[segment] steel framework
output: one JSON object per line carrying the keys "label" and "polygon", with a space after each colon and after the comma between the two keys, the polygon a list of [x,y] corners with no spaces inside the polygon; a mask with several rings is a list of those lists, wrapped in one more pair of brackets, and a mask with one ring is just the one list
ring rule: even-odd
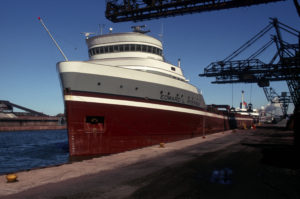
{"label": "steel framework", "polygon": [[287,114],[289,103],[292,103],[291,96],[286,92],[282,92],[281,95],[277,94],[277,92],[271,87],[263,87],[264,92],[268,101],[271,103],[279,103],[281,107],[283,115],[286,116]]}
{"label": "steel framework", "polygon": [[106,10],[105,14],[107,19],[113,22],[135,21],[139,21],[158,18],[165,17],[196,13],[207,11],[226,9],[260,4],[280,1],[284,0],[106,0]]}
{"label": "steel framework", "polygon": [[39,112],[38,112],[34,110],[18,105],[5,100],[0,100],[0,112],[13,112],[13,109],[14,107],[30,113],[37,116],[49,116],[43,113]]}
{"label": "steel framework", "polygon": [[[271,81],[286,81],[291,95],[292,100],[295,106],[300,105],[300,33],[299,31],[280,22],[276,19],[271,19],[271,23],[243,45],[222,61],[214,62],[210,64],[204,69],[204,73],[198,76],[214,77],[217,79],[211,83],[223,84],[224,83],[257,83],[261,87],[268,87]],[[264,45],[247,59],[243,60],[232,60],[244,51],[264,35],[272,29],[274,27],[277,34],[272,36],[270,41]],[[277,51],[269,63],[265,63],[258,59],[256,57],[266,50],[271,44],[275,44]],[[283,30],[299,39],[299,43],[295,44],[289,44],[282,39],[281,32],[280,30]],[[278,59],[280,60],[276,63],[273,62]]]}

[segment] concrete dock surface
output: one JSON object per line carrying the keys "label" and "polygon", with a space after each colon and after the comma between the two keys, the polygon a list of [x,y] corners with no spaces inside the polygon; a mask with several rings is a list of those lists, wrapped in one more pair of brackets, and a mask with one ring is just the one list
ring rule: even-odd
{"label": "concrete dock surface", "polygon": [[268,127],[248,130],[239,130],[229,131],[208,135],[204,138],[200,137],[165,144],[164,148],[153,146],[117,154],[85,160],[59,166],[32,170],[17,173],[19,182],[7,183],[4,175],[0,176],[0,198],[48,198],[63,199],[104,198],[206,198],[257,198],[300,198],[300,166],[298,162],[299,154],[293,148],[293,132],[279,127]]}

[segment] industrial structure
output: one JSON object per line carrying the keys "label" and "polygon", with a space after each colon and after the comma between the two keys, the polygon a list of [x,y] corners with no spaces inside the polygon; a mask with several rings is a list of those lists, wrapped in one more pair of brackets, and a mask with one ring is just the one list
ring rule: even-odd
{"label": "industrial structure", "polygon": [[49,116],[43,113],[39,112],[38,112],[34,110],[18,105],[5,100],[0,100],[0,114],[1,112],[4,113],[13,113],[13,108],[17,108],[26,112],[23,112],[28,114],[26,115],[37,116],[47,117]]}
{"label": "industrial structure", "polygon": [[[263,87],[268,101],[272,102],[275,96],[279,98],[282,104],[283,115],[287,112],[288,103],[292,100],[295,106],[293,118],[289,121],[295,121],[293,126],[295,134],[294,141],[296,147],[300,150],[300,134],[298,133],[300,126],[297,122],[300,118],[300,35],[299,31],[280,22],[276,19],[272,19],[271,23],[254,37],[223,61],[211,63],[200,76],[213,77],[217,79],[212,83],[256,83],[261,87]],[[225,9],[254,5],[280,1],[278,0],[187,0],[106,0],[106,10],[105,14],[107,19],[113,22],[136,21],[188,14]],[[272,37],[270,41],[264,45],[247,59],[233,61],[234,58],[269,31],[273,26],[277,33]],[[271,81],[286,81],[290,92],[290,97],[285,93],[279,96],[272,88],[268,88]],[[272,59],[267,63],[255,58],[259,55],[271,45],[275,43],[277,51]],[[291,44],[283,40],[280,30],[282,30],[299,39],[297,44]],[[297,0],[293,0],[297,12],[300,18],[300,6]]]}
{"label": "industrial structure", "polygon": [[[213,62],[204,69],[204,73],[198,76],[215,77],[216,79],[212,83],[222,84],[227,83],[256,83],[261,87],[263,87],[267,98],[272,103],[273,98],[278,96],[281,101],[283,114],[286,114],[288,103],[292,100],[295,106],[296,107],[300,105],[300,50],[299,52],[300,44],[300,33],[299,31],[280,22],[275,17],[267,26],[243,45],[222,61]],[[271,36],[271,40],[264,45],[246,59],[240,60],[233,60],[239,55],[260,39],[264,35],[269,32],[273,27],[276,34]],[[271,88],[266,88],[270,85],[270,81],[286,81],[290,92],[290,97],[286,95],[286,93],[280,96]],[[272,45],[274,43],[276,47],[276,51],[270,61],[266,63],[257,58],[262,53]],[[299,42],[295,44],[291,44],[282,39],[282,30],[289,34],[290,36],[295,38]]]}
{"label": "industrial structure", "polygon": [[[197,13],[207,11],[219,10],[224,9],[234,8],[268,3],[281,1],[283,0],[106,0],[106,10],[105,14],[107,19],[113,22],[136,21],[140,21],[150,19],[155,19],[163,17],[175,16],[179,15]],[[294,5],[298,5],[296,0]]]}
{"label": "industrial structure", "polygon": [[[6,100],[0,100],[0,131],[12,131],[35,130],[51,130],[64,129],[66,128],[65,117],[64,115],[50,116],[40,112],[21,106],[10,102]],[[15,111],[14,108],[15,108],[21,111]]]}
{"label": "industrial structure", "polygon": [[[263,87],[268,101],[273,102],[272,97],[278,97],[282,103],[283,114],[285,115],[287,110],[288,104],[292,100],[295,106],[300,104],[300,85],[299,80],[300,76],[299,57],[300,34],[299,31],[280,22],[275,17],[269,25],[264,28],[260,32],[222,61],[214,62],[209,65],[200,76],[213,77],[217,79],[211,83],[256,83],[261,87]],[[136,21],[187,14],[197,13],[207,11],[226,9],[260,4],[281,1],[281,0],[200,0],[106,0],[106,18],[113,22]],[[232,60],[272,29],[275,28],[276,34],[271,37],[271,40],[264,45],[249,57],[243,60]],[[270,81],[286,81],[290,92],[290,97],[285,94],[280,96],[271,88],[266,88],[270,86]],[[256,58],[273,44],[276,45],[277,50],[273,58],[267,63]],[[282,39],[281,30],[285,31],[293,36],[297,37],[299,41],[298,44],[290,44]],[[300,17],[300,10],[298,1],[294,0],[295,7]]]}
{"label": "industrial structure", "polygon": [[288,115],[287,114],[288,108],[290,103],[292,103],[291,97],[287,92],[283,92],[279,95],[274,89],[275,88],[269,87],[263,87],[264,92],[268,101],[273,104],[275,103],[279,103],[281,107],[282,111],[284,117]]}

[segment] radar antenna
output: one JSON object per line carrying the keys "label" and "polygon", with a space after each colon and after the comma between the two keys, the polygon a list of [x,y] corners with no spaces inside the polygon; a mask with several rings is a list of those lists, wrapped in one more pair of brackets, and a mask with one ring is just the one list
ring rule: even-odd
{"label": "radar antenna", "polygon": [[134,26],[130,27],[133,29],[133,32],[136,32],[144,34],[150,32],[150,30],[142,30],[147,27],[145,26],[147,25],[142,25],[140,26]]}
{"label": "radar antenna", "polygon": [[89,32],[81,32],[81,34],[83,34],[86,38],[87,39],[88,39],[90,35],[95,35],[95,33]]}

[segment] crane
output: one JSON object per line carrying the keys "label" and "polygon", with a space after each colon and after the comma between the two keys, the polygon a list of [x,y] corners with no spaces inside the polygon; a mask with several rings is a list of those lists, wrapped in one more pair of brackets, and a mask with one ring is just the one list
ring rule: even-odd
{"label": "crane", "polygon": [[[276,18],[272,18],[270,23],[252,38],[231,54],[222,61],[213,62],[206,67],[203,74],[199,74],[199,76],[214,77],[217,79],[211,83],[223,84],[226,83],[256,83],[261,87],[267,87],[270,85],[270,81],[286,81],[295,107],[300,105],[300,33],[299,31],[280,22]],[[264,45],[246,59],[240,60],[232,60],[235,58],[251,46],[264,35],[269,32],[274,27],[277,35],[272,35],[271,40]],[[273,44],[275,44],[277,49],[274,55],[270,61],[267,64],[256,57],[259,55]],[[282,39],[281,30],[282,30],[297,38],[299,42],[296,44],[290,44]],[[276,63],[274,62],[280,60]]]}
{"label": "crane", "polygon": [[279,103],[281,107],[284,118],[285,116],[286,118],[287,114],[289,103],[292,103],[291,96],[286,92],[282,92],[281,95],[277,94],[277,93],[274,88],[270,87],[263,87],[264,92],[268,101],[273,104],[274,103]]}
{"label": "crane", "polygon": [[163,17],[173,16],[196,13],[207,11],[219,10],[224,9],[234,8],[274,2],[282,1],[284,0],[106,0],[106,8],[105,15],[107,19],[113,22],[138,21],[149,19],[155,19]]}

